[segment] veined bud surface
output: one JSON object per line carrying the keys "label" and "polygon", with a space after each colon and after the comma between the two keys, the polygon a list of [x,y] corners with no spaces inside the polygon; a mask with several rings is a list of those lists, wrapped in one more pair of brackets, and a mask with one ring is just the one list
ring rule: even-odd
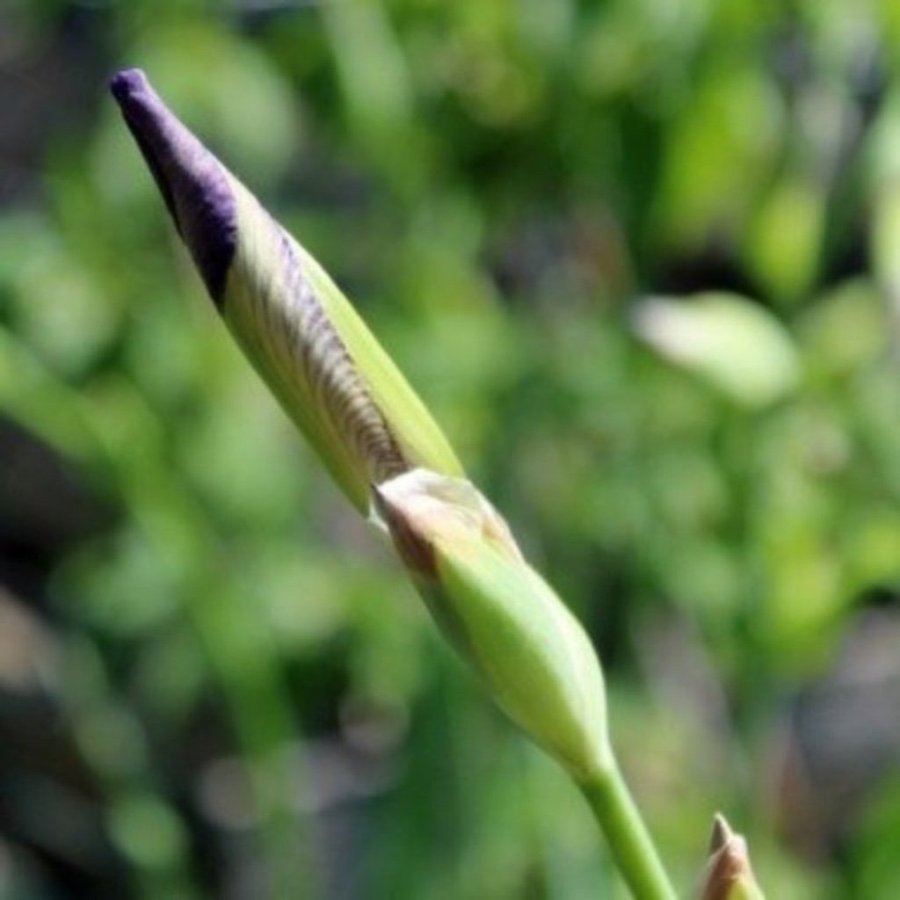
{"label": "veined bud surface", "polygon": [[127,70],[113,77],[111,89],[153,175],[177,229],[188,248],[209,293],[233,335],[290,416],[295,420],[349,498],[363,514],[369,511],[370,487],[421,465],[452,476],[463,472],[451,447],[430,414],[338,288],[313,258],[270,216],[252,194],[227,169],[166,107],[140,70]]}
{"label": "veined bud surface", "polygon": [[465,661],[469,662],[498,706],[530,737],[564,764],[576,778],[584,780],[610,766],[612,759],[608,741],[604,684],[598,658],[582,627],[542,577],[524,559],[503,519],[469,481],[418,469],[375,487],[375,508],[411,574],[436,622]]}

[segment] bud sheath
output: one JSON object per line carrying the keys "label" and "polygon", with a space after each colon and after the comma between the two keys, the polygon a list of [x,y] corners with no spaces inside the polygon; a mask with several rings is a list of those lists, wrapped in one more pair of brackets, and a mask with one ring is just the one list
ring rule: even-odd
{"label": "bud sheath", "polygon": [[497,704],[533,739],[583,781],[612,764],[607,735],[604,685],[597,657],[580,625],[541,576],[524,560],[503,519],[469,482],[418,469],[381,485],[376,492],[376,507],[435,619],[460,655],[470,663]]}
{"label": "bud sheath", "polygon": [[701,896],[701,900],[764,900],[764,896],[755,879],[751,866],[746,841],[742,836],[733,832],[722,814],[716,814],[710,844],[710,852]]}

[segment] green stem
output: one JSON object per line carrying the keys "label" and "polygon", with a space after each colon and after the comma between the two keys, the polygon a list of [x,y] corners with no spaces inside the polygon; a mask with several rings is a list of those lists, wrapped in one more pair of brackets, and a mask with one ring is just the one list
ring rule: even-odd
{"label": "green stem", "polygon": [[614,763],[609,769],[579,784],[609,843],[616,865],[637,900],[675,900],[676,894],[663,867],[651,838],[633,800],[618,766]]}

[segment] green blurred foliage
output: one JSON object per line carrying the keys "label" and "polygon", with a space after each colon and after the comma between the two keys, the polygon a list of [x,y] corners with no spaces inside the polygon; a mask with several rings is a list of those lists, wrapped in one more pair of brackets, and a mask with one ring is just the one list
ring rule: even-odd
{"label": "green blurred foliage", "polygon": [[[713,0],[399,0],[84,2],[12,0],[0,13],[0,53],[48,105],[74,89],[81,102],[44,114],[23,182],[0,210],[0,414],[52,454],[104,515],[46,558],[28,587],[0,587],[4,616],[29,615],[46,639],[32,648],[38,679],[16,687],[3,664],[3,731],[28,730],[15,697],[32,690],[54,711],[43,738],[78,774],[36,755],[4,755],[2,779],[18,786],[4,806],[0,890],[11,896],[553,898],[624,896],[580,798],[552,764],[521,743],[442,648],[398,567],[348,508],[225,334],[166,218],[159,196],[105,91],[103,72],[139,64],[181,117],[267,202],[345,289],[436,414],[478,482],[507,515],[531,555],[589,629],[608,670],[613,740],[662,851],[686,891],[700,874],[712,812],[721,808],[748,838],[759,880],[772,897],[884,899],[900,891],[898,598],[900,562],[900,4],[881,2]],[[44,529],[73,512],[36,481]],[[4,463],[3,488],[17,498],[16,471]],[[884,701],[850,690],[877,680]],[[4,535],[26,528],[14,505]],[[879,657],[870,632],[893,638]]]}

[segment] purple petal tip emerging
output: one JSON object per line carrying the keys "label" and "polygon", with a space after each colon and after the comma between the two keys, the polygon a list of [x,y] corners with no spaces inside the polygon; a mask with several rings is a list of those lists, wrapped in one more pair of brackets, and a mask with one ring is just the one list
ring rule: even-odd
{"label": "purple petal tip emerging", "polygon": [[136,93],[149,88],[145,73],[139,68],[121,70],[110,79],[110,88],[111,92],[120,105],[124,104]]}
{"label": "purple petal tip emerging", "polygon": [[236,250],[237,232],[235,201],[223,166],[170,111],[154,91],[141,69],[127,69],[116,74],[110,81],[110,89],[151,171],[178,230],[190,251],[211,296],[217,304],[221,302],[228,270]]}

